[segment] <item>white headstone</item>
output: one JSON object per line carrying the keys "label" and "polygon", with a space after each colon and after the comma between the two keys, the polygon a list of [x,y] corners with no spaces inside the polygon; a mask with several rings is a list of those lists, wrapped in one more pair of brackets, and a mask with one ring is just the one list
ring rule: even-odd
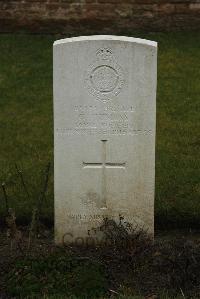
{"label": "white headstone", "polygon": [[55,198],[55,243],[70,242],[84,243],[84,239],[91,235],[91,229],[101,225],[103,218],[109,218],[117,221],[120,215],[127,221],[138,227],[147,229],[150,235],[154,232],[154,189],[155,155],[156,98],[157,64],[157,43],[152,41],[129,37],[107,36],[87,36],[59,40],[54,43],[54,110]]}

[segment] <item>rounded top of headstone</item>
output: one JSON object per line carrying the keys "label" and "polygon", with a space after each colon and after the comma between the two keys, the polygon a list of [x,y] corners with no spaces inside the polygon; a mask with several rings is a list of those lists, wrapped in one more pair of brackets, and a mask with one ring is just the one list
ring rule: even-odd
{"label": "rounded top of headstone", "polygon": [[157,42],[149,40],[138,38],[129,37],[125,36],[104,35],[93,35],[91,36],[83,36],[68,38],[57,40],[54,42],[54,46],[62,44],[74,42],[93,41],[102,41],[100,40],[109,41],[116,41],[129,42],[144,45],[155,47],[157,47]]}

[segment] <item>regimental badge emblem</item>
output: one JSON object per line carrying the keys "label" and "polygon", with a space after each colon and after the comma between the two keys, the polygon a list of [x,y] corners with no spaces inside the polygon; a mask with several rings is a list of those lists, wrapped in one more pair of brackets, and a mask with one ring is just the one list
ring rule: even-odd
{"label": "regimental badge emblem", "polygon": [[85,80],[86,86],[91,94],[98,100],[105,102],[114,99],[120,92],[124,84],[124,73],[121,67],[117,62],[115,58],[111,49],[107,48],[100,48],[96,53],[96,60],[89,67],[87,71],[85,76]]}

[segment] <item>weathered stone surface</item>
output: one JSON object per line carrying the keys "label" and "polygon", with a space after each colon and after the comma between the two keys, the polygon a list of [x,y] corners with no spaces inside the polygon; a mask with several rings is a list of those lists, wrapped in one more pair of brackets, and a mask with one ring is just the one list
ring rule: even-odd
{"label": "weathered stone surface", "polygon": [[92,229],[100,225],[104,217],[118,220],[120,214],[127,221],[141,228],[143,227],[148,230],[149,234],[153,234],[154,226],[154,182],[155,158],[156,89],[157,53],[157,44],[152,41],[125,37],[107,36],[90,36],[59,40],[54,43],[54,130],[55,146],[55,229],[56,243],[62,243],[63,240],[71,242],[80,238],[85,238],[91,233]]}

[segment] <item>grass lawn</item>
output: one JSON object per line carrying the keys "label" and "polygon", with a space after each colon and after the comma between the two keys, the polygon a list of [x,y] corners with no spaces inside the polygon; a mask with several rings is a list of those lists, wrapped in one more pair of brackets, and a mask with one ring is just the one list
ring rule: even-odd
{"label": "grass lawn", "polygon": [[[42,191],[45,178],[44,174],[47,163],[51,161],[51,174],[47,193],[43,208],[43,217],[52,223],[53,219],[53,121],[52,82],[52,42],[60,37],[54,36],[48,36],[1,34],[0,39],[0,147],[0,182],[5,182],[9,205],[15,208],[18,219],[28,221],[33,206]],[[188,32],[180,33],[158,33],[140,34],[141,37],[158,41],[159,45],[158,64],[157,120],[156,171],[156,199],[155,213],[157,227],[162,228],[167,226],[182,227],[189,227],[196,226],[200,219],[200,138],[200,105],[199,101],[200,87],[200,33]],[[24,181],[27,186],[29,195],[25,192],[15,166],[15,162],[23,172]],[[2,189],[0,195],[0,215],[2,216],[5,210]],[[133,32],[132,36],[139,36]]]}

